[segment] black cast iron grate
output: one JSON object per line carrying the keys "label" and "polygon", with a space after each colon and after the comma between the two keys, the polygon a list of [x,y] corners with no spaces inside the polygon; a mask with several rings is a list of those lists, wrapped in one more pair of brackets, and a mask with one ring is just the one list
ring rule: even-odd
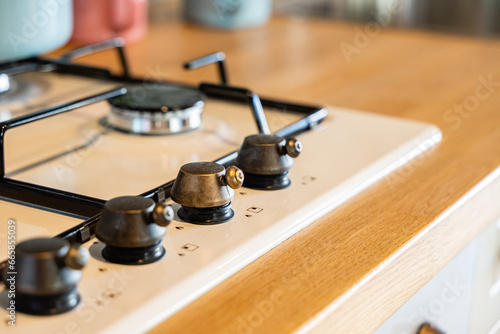
{"label": "black cast iron grate", "polygon": [[[57,235],[72,242],[85,243],[93,237],[96,225],[105,200],[12,179],[6,176],[5,155],[5,134],[10,129],[73,110],[127,93],[125,88],[119,88],[64,104],[45,109],[5,121],[0,123],[0,197],[9,200],[82,218],[83,222]],[[130,77],[123,42],[120,38],[73,50],[57,60],[34,58],[0,65],[0,72],[11,76],[23,73],[37,71],[52,72],[96,78],[120,84],[141,83],[153,83],[147,80]],[[224,64],[225,55],[219,52],[186,63],[184,68],[193,69],[214,63],[218,65],[222,84],[202,83],[197,88],[211,98],[248,104],[253,115],[260,133],[269,133],[263,107],[273,108],[281,111],[303,114],[303,118],[279,130],[275,134],[287,138],[308,130],[320,123],[327,115],[326,109],[314,106],[301,105],[268,99],[261,99],[250,90],[229,85]],[[112,74],[109,70],[72,63],[74,58],[114,48],[119,56],[122,68],[121,75]],[[173,180],[139,195],[159,201],[168,200]],[[233,163],[237,156],[236,150],[213,161],[227,167]],[[180,84],[164,81],[165,84]]]}

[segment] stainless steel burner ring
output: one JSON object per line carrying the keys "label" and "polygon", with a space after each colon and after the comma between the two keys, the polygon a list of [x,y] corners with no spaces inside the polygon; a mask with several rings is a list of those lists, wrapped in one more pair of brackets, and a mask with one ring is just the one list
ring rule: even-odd
{"label": "stainless steel burner ring", "polygon": [[125,109],[113,106],[110,114],[107,118],[107,123],[112,127],[119,130],[131,133],[137,134],[160,135],[180,133],[196,129],[201,125],[201,115],[204,105],[204,101],[198,101],[192,107],[180,110],[153,111],[141,111]]}

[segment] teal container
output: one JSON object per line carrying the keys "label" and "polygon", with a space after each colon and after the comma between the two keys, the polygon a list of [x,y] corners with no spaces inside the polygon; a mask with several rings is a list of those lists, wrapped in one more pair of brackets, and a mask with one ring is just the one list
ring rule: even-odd
{"label": "teal container", "polygon": [[73,28],[73,11],[72,0],[0,0],[0,63],[36,56],[40,54],[54,50],[64,45],[70,39]]}
{"label": "teal container", "polygon": [[185,15],[187,19],[195,23],[207,26],[228,29],[241,28],[256,27],[264,25],[270,18],[272,11],[272,0],[184,0]]}

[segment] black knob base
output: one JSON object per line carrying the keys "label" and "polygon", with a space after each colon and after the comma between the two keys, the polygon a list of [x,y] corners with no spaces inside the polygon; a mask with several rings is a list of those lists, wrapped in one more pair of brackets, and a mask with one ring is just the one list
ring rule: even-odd
{"label": "black knob base", "polygon": [[166,253],[165,249],[162,245],[162,240],[153,245],[148,247],[128,248],[109,246],[109,245],[104,248],[102,252],[103,257],[110,262],[119,264],[134,265],[140,265],[153,263],[158,261],[163,258]]}
{"label": "black knob base", "polygon": [[23,313],[35,315],[54,315],[67,312],[75,308],[80,303],[80,297],[75,286],[73,289],[62,294],[51,296],[34,296],[16,292],[16,296],[15,300],[16,309]]}
{"label": "black knob base", "polygon": [[245,177],[243,187],[259,190],[278,190],[286,188],[292,183],[288,177],[289,171],[281,174],[269,175],[261,175],[245,172]]}
{"label": "black knob base", "polygon": [[232,203],[228,203],[228,204],[221,206],[210,208],[195,208],[191,207],[183,206],[179,209],[178,214],[179,218],[186,222],[194,224],[205,225],[213,225],[227,222],[231,220],[234,216],[234,212],[231,208]]}

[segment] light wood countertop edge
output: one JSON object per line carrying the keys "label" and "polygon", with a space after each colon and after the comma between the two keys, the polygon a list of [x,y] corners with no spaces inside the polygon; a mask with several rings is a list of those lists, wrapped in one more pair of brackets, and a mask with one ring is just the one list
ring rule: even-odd
{"label": "light wood countertop edge", "polygon": [[492,204],[491,198],[500,198],[500,167],[468,192],[436,220],[404,246],[401,250],[393,255],[351,289],[297,331],[297,333],[364,333],[374,331],[442,268],[449,262],[490,224],[500,217],[500,205]]}

